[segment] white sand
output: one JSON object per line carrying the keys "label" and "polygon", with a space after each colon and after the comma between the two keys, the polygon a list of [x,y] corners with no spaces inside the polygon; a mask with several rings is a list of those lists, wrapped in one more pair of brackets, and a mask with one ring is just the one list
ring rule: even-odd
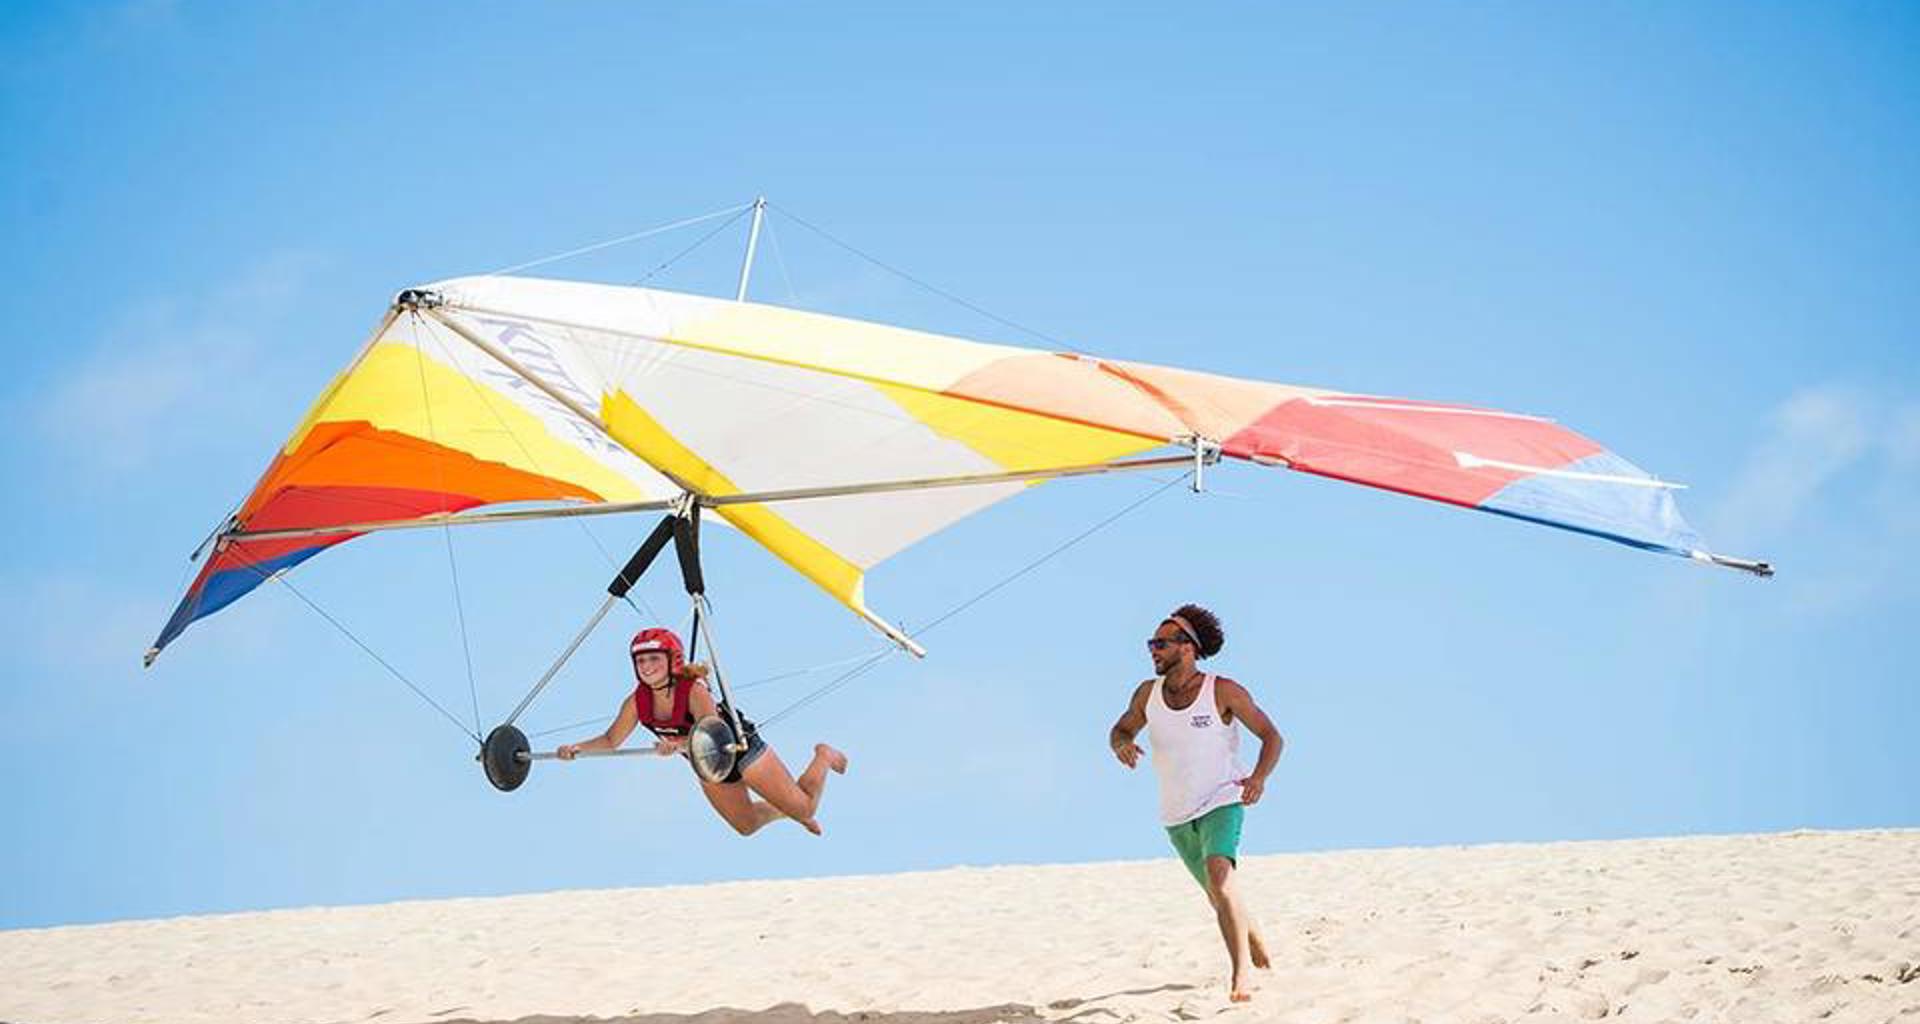
{"label": "white sand", "polygon": [[1225,957],[1202,895],[1174,861],[954,870],[905,875],[622,890],[301,910],[0,932],[0,1020],[26,1024],[78,1022],[360,1022],[612,1018],[656,1024],[863,1021],[873,1024],[986,1024],[991,1021],[1266,1021],[1519,1021],[1523,1020],[1920,1021],[1920,830],[1365,851],[1246,858],[1240,877],[1277,958],[1249,1008],[1225,1002]]}

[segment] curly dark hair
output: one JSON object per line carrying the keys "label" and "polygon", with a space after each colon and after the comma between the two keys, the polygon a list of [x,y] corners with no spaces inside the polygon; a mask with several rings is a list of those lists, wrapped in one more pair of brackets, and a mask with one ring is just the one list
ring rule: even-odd
{"label": "curly dark hair", "polygon": [[1172,618],[1176,616],[1191,626],[1199,657],[1206,658],[1218,653],[1223,648],[1225,637],[1223,628],[1217,616],[1207,609],[1196,604],[1187,604],[1176,609],[1166,621],[1181,625]]}

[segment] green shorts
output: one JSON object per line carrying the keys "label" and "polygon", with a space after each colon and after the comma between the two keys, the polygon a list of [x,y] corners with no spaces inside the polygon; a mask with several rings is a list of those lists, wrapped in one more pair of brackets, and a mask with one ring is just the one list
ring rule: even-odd
{"label": "green shorts", "polygon": [[1237,851],[1244,819],[1244,806],[1237,803],[1220,806],[1190,821],[1166,828],[1172,844],[1190,873],[1204,888],[1207,884],[1206,859],[1212,856],[1225,857],[1237,867]]}

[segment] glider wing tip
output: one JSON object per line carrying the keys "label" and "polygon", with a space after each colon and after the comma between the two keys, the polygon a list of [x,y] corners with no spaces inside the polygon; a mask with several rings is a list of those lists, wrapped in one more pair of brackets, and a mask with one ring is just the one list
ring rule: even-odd
{"label": "glider wing tip", "polygon": [[1772,563],[1763,560],[1747,559],[1721,555],[1703,551],[1693,552],[1695,558],[1716,565],[1742,571],[1758,578],[1772,578],[1775,574],[1775,569]]}

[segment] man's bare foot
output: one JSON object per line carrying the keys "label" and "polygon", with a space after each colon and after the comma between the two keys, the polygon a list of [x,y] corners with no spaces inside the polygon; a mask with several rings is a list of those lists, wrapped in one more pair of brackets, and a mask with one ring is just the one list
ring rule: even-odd
{"label": "man's bare foot", "polygon": [[820,743],[815,745],[815,756],[826,760],[828,766],[835,774],[844,774],[848,765],[848,759],[845,754],[824,743]]}
{"label": "man's bare foot", "polygon": [[1249,956],[1253,966],[1263,970],[1271,968],[1271,962],[1263,943],[1258,935],[1249,932]]}
{"label": "man's bare foot", "polygon": [[1250,1002],[1253,997],[1252,990],[1237,968],[1230,981],[1230,989],[1229,996],[1230,1002],[1239,1003]]}

